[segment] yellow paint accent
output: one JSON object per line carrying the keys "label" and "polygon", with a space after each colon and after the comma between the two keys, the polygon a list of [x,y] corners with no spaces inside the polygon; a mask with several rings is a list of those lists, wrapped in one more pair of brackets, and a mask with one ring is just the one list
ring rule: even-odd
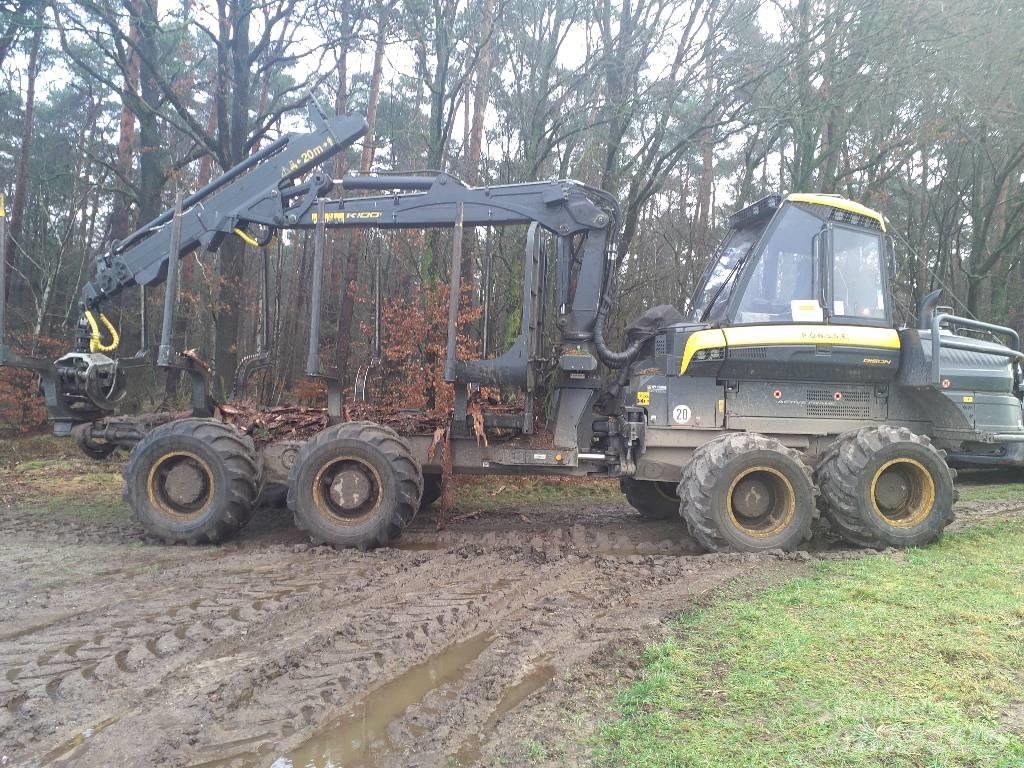
{"label": "yellow paint accent", "polygon": [[685,373],[694,354],[700,350],[726,347],[726,338],[721,329],[709,329],[695,332],[688,338],[685,346],[680,369],[680,375]]}
{"label": "yellow paint accent", "polygon": [[[873,512],[885,523],[897,528],[912,528],[924,521],[932,511],[936,498],[936,488],[931,473],[918,461],[908,457],[892,459],[881,466],[873,476],[870,489],[870,499]],[[897,511],[895,515],[890,516],[882,512],[877,502],[876,493],[877,482],[883,473],[895,465],[902,465],[910,468],[910,478],[912,495],[903,509]]]}
{"label": "yellow paint accent", "polygon": [[974,397],[969,395],[965,395],[962,399],[962,403],[973,404],[974,402]]}
{"label": "yellow paint accent", "polygon": [[2,194],[0,194],[0,218],[6,218],[5,200],[5,196]]}
{"label": "yellow paint accent", "polygon": [[789,195],[785,200],[789,202],[800,202],[809,204],[822,205],[864,216],[876,220],[880,225],[882,232],[886,231],[885,221],[882,214],[861,204],[844,198],[838,195],[806,193],[795,193]]}
{"label": "yellow paint accent", "polygon": [[101,352],[111,352],[116,350],[119,345],[119,335],[116,329],[108,318],[103,313],[99,313],[99,318],[102,322],[109,333],[112,341],[108,344],[103,344],[100,330],[96,318],[92,312],[87,310],[84,315],[86,320],[90,327],[91,332],[90,341],[90,351],[94,353]]}
{"label": "yellow paint accent", "polygon": [[637,404],[643,406],[648,406],[650,403],[650,396],[649,392],[645,391],[638,391],[636,394]]}
{"label": "yellow paint accent", "polygon": [[248,245],[252,247],[259,247],[259,242],[243,230],[236,227],[233,232]]}
{"label": "yellow paint accent", "polygon": [[[732,482],[726,496],[727,512],[730,521],[736,529],[749,536],[756,538],[767,538],[785,529],[792,521],[795,514],[795,492],[789,479],[781,472],[774,468],[766,466],[754,466],[738,474]],[[776,482],[781,481],[782,499],[785,508],[777,520],[766,530],[762,530],[748,527],[738,519],[734,511],[733,498],[736,487],[742,479],[759,472],[774,475]]]}
{"label": "yellow paint accent", "polygon": [[[333,211],[324,213],[324,223],[345,223],[349,221],[373,221],[382,218],[383,211],[365,211],[359,212]],[[312,223],[317,223],[319,214],[315,212],[311,214]]]}
{"label": "yellow paint accent", "polygon": [[[185,451],[167,453],[159,459],[151,468],[147,480],[147,495],[151,504],[164,514],[178,520],[191,520],[202,514],[209,506],[216,492],[216,483],[211,470],[207,462],[194,453]],[[162,502],[161,494],[157,492],[156,479],[157,470],[167,462],[175,458],[186,458],[194,461],[205,476],[209,487],[208,494],[204,504],[199,509],[189,513],[182,513],[167,506]]]}
{"label": "yellow paint accent", "polygon": [[797,324],[793,325],[738,326],[722,329],[711,329],[695,332],[687,339],[680,367],[680,375],[684,375],[694,355],[700,350],[739,346],[820,345],[845,346],[900,350],[899,334],[895,329],[863,326]]}
{"label": "yellow paint accent", "polygon": [[725,400],[723,399],[719,399],[718,402],[718,408],[719,412],[723,412],[724,414],[725,408]]}
{"label": "yellow paint accent", "polygon": [[727,346],[757,346],[813,344],[819,345],[848,346],[900,350],[900,342],[898,333],[895,329],[864,326],[826,325],[807,324],[805,325],[783,325],[737,326],[723,329]]}

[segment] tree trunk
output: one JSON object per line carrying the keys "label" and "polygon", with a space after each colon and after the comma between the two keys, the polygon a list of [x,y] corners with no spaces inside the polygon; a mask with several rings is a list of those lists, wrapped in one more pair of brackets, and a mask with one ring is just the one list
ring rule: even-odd
{"label": "tree trunk", "polygon": [[0,66],[2,66],[7,57],[23,26],[19,17],[26,10],[30,3],[30,0],[20,0],[17,6],[9,17],[9,21],[2,35],[0,35]]}
{"label": "tree trunk", "polygon": [[714,176],[714,137],[712,128],[713,118],[711,113],[713,98],[713,49],[711,42],[713,35],[709,29],[708,42],[705,47],[704,67],[706,67],[703,111],[707,124],[702,131],[700,141],[702,160],[702,169],[696,197],[696,219],[692,241],[695,262],[700,265],[706,264],[710,257],[710,230],[713,216],[712,205],[712,196]]}
{"label": "tree trunk", "polygon": [[[352,231],[348,239],[341,297],[336,329],[336,362],[338,380],[345,384],[351,359],[351,346],[355,299],[358,276],[358,258],[362,248],[363,231],[357,228]],[[391,6],[383,9],[378,24],[372,71],[367,104],[367,118],[368,130],[365,136],[360,165],[360,173],[368,173],[372,167],[377,111]]]}
{"label": "tree trunk", "polygon": [[[161,194],[165,179],[162,144],[157,117],[160,94],[156,79],[157,74],[146,65],[138,74],[141,99],[145,107],[137,117],[139,121],[140,159],[139,194],[139,221],[144,223],[159,215],[162,209]],[[158,0],[133,0],[133,13],[138,15],[139,35],[139,44],[142,60],[149,62],[158,61],[155,39],[158,28]]]}
{"label": "tree trunk", "polygon": [[[127,99],[123,99],[120,115],[119,135],[116,168],[116,189],[112,201],[109,222],[109,237],[111,242],[125,238],[132,230],[129,211],[130,203],[130,183],[132,172],[136,115],[129,107]],[[136,93],[138,89],[139,75],[139,59],[133,48],[129,47],[124,86],[126,92]],[[130,22],[129,41],[137,44],[140,33],[138,15],[133,14]]]}
{"label": "tree trunk", "polygon": [[7,253],[7,279],[5,283],[6,299],[13,304],[18,294],[12,290],[12,270],[18,259],[17,247],[21,247],[22,236],[22,227],[28,191],[29,162],[31,155],[34,126],[34,108],[36,81],[39,71],[39,51],[42,33],[42,23],[36,27],[30,48],[27,77],[27,85],[20,153],[16,172],[14,193],[9,216]]}
{"label": "tree trunk", "polygon": [[[489,84],[492,67],[492,42],[494,23],[494,0],[484,0],[482,11],[482,27],[481,32],[482,46],[476,69],[471,121],[466,162],[467,182],[470,186],[478,186],[481,178],[481,162],[485,115],[489,99]],[[469,282],[471,297],[477,297],[476,285],[475,254],[477,242],[477,229],[473,228],[464,239],[461,273],[464,281]],[[467,103],[467,115],[469,110]]]}
{"label": "tree trunk", "polygon": [[[219,292],[217,306],[218,313],[215,336],[215,389],[221,397],[230,392],[231,384],[237,365],[242,292],[241,288],[245,275],[245,245],[237,237],[227,237],[219,250],[218,257]],[[229,53],[231,80],[228,92],[227,124],[222,123],[218,117],[218,129],[227,140],[220,143],[229,149],[224,168],[230,168],[244,159],[249,128],[251,64],[249,60],[249,26],[253,8],[250,0],[234,0],[230,5],[230,17],[221,22],[233,25]]]}

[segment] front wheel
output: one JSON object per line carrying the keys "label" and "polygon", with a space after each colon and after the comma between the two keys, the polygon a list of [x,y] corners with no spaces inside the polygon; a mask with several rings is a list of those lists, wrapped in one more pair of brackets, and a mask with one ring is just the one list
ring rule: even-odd
{"label": "front wheel", "polygon": [[639,513],[640,517],[646,520],[663,520],[676,518],[679,513],[680,500],[674,483],[657,481],[644,481],[627,477],[620,479],[620,488],[628,503]]}
{"label": "front wheel", "polygon": [[935,448],[927,437],[918,435],[905,428],[880,425],[841,435],[827,450],[818,465],[817,476],[821,487],[824,513],[843,538],[856,545],[874,548],[920,546],[937,541],[954,518],[953,505],[956,497],[952,472],[947,465],[943,454]]}
{"label": "front wheel", "polygon": [[411,521],[419,507],[423,491],[423,472],[405,440],[389,428],[372,422],[348,422],[325,429],[302,445],[289,476],[288,505],[294,513],[297,526],[307,531],[314,542],[349,548],[367,549],[387,545],[398,537],[406,524]]}
{"label": "front wheel", "polygon": [[790,551],[797,549],[810,537],[815,511],[815,490],[810,471],[797,452],[776,440],[755,433],[734,433],[718,437],[698,448],[684,470],[677,492],[681,500],[680,511],[694,537],[708,550],[718,552],[733,551],[760,552],[778,549]]}

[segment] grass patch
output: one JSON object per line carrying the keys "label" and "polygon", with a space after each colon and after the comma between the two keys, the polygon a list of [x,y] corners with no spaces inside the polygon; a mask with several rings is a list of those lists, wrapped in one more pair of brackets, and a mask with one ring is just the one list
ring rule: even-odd
{"label": "grass patch", "polygon": [[642,678],[618,696],[619,721],[601,728],[596,757],[602,764],[638,766],[802,766],[855,767],[1024,766],[1024,738],[1003,719],[1005,708],[1024,697],[1024,524],[1015,521],[948,536],[940,545],[905,552],[902,557],[867,557],[859,561],[819,564],[813,576],[793,581],[746,600],[725,597],[707,609],[678,619],[674,638],[646,650]]}
{"label": "grass patch", "polygon": [[5,505],[21,511],[88,520],[114,520],[127,518],[128,510],[121,497],[123,483],[118,460],[95,462],[80,456],[71,459],[58,453],[50,458],[34,458],[20,461],[12,465],[0,467],[0,505]]}
{"label": "grass patch", "polygon": [[82,456],[72,438],[57,438],[47,433],[7,438],[0,438],[0,468],[9,467],[33,459],[47,460],[57,458],[72,458]]}

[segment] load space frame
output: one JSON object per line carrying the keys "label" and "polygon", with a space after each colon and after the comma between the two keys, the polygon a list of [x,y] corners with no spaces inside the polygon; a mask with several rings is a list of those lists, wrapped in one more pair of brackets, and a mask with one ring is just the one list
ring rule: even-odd
{"label": "load space frame", "polygon": [[[363,136],[367,126],[360,116],[327,117],[314,103],[310,109],[311,133],[285,135],[194,194],[177,194],[174,206],[98,256],[95,277],[81,289],[80,305],[84,313],[100,314],[103,305],[129,287],[165,284],[159,343],[154,351],[143,345],[136,357],[120,358],[95,352],[85,320],[81,322],[73,353],[55,362],[17,358],[4,343],[4,324],[0,318],[0,365],[29,366],[40,373],[55,434],[66,434],[76,425],[91,425],[99,439],[135,443],[140,435],[139,419],[111,417],[118,397],[96,397],[96,376],[103,372],[112,392],[123,393],[125,371],[151,362],[162,368],[183,370],[190,375],[192,415],[200,418],[214,413],[207,370],[174,349],[173,329],[177,303],[177,261],[197,248],[216,250],[227,237],[240,237],[253,246],[266,246],[278,230],[312,230],[314,246],[307,375],[326,380],[330,421],[340,421],[343,398],[336,371],[323,370],[319,355],[326,230],[353,227],[385,230],[438,228],[453,229],[452,286],[461,285],[461,246],[464,228],[528,225],[522,284],[521,329],[510,349],[492,359],[460,360],[456,351],[459,290],[450,291],[450,320],[444,379],[455,387],[455,412],[450,431],[457,468],[478,471],[519,466],[572,472],[593,439],[589,408],[602,385],[593,339],[608,276],[609,236],[618,226],[618,205],[608,194],[572,181],[550,181],[472,188],[448,174],[419,175],[373,174],[333,180],[316,168]],[[521,389],[525,406],[520,414],[490,414],[485,425],[523,433],[526,446],[534,425],[533,400],[548,291],[553,291],[562,353],[556,367],[556,400],[548,451],[506,447],[475,450],[467,435],[467,396],[471,387],[486,386]],[[241,390],[252,373],[270,361],[265,337],[256,355],[243,359],[235,376],[235,391]],[[548,242],[554,242],[554,286],[547,285]],[[267,291],[266,253],[263,247],[261,265],[254,276]],[[584,454],[591,461],[604,461],[604,454]]]}

